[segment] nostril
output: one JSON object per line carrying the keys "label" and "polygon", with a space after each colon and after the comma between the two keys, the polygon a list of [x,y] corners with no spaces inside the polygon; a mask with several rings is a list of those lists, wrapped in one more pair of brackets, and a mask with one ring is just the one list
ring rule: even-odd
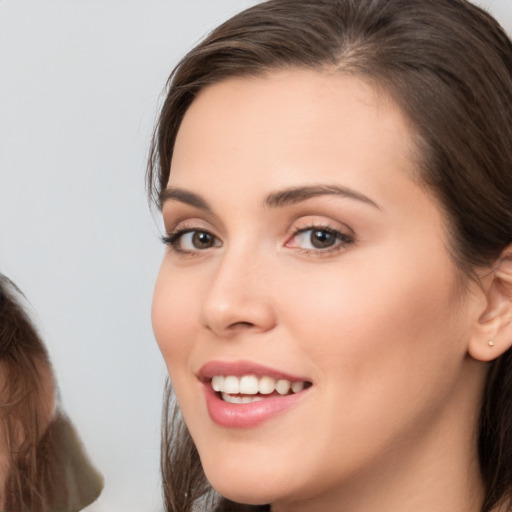
{"label": "nostril", "polygon": [[243,322],[237,322],[230,325],[229,328],[234,330],[239,328],[244,329],[254,327],[254,324],[249,322],[241,321]]}

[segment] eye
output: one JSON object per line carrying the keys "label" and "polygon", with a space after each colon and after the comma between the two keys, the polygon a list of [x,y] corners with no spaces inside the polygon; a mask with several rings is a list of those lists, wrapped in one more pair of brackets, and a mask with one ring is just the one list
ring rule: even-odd
{"label": "eye", "polygon": [[208,231],[202,230],[184,229],[186,230],[179,230],[163,238],[163,242],[171,246],[176,252],[189,253],[206,250],[214,247],[218,247],[222,245],[219,239],[214,235]]}
{"label": "eye", "polygon": [[324,249],[331,247],[336,243],[336,234],[331,231],[324,229],[309,229],[299,234],[297,237],[299,244],[303,246],[305,245],[309,245],[309,248]]}
{"label": "eye", "polygon": [[303,249],[309,251],[318,251],[327,252],[342,248],[354,241],[352,237],[334,229],[325,227],[311,227],[303,229],[297,231],[286,245],[288,247]]}

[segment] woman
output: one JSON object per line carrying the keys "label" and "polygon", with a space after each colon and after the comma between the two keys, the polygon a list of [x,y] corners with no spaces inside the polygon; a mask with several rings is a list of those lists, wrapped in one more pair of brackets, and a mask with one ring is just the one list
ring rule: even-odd
{"label": "woman", "polygon": [[102,490],[102,478],[91,464],[85,453],[80,440],[72,424],[56,404],[56,386],[46,349],[21,304],[19,291],[12,282],[0,274],[0,375],[1,379],[0,410],[0,509],[6,512],[72,512],[80,510],[95,500]]}
{"label": "woman", "polygon": [[512,43],[488,14],[464,0],[270,0],[245,11],[220,26],[182,60],[172,74],[153,143],[148,176],[149,189],[162,210],[168,245],[156,284],[152,314],[155,336],[166,361],[179,408],[165,414],[162,462],[167,510],[188,512],[214,489],[222,496],[216,510],[387,512],[484,512],[509,510],[512,479],[511,438],[512,244]]}

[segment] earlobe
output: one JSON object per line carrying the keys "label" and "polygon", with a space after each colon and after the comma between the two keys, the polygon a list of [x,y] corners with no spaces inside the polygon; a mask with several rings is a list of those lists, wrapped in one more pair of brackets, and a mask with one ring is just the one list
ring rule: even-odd
{"label": "earlobe", "polygon": [[512,344],[512,246],[508,246],[502,253],[493,272],[485,279],[486,301],[485,308],[481,313],[470,337],[468,349],[469,353],[474,359],[485,362],[494,360],[508,350]]}

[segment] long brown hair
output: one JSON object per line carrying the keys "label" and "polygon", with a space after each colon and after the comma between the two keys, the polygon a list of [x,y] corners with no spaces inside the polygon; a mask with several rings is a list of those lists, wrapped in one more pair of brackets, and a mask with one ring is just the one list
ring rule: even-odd
{"label": "long brown hair", "polygon": [[[452,257],[464,277],[471,277],[474,266],[490,266],[512,239],[512,43],[497,22],[483,10],[463,0],[271,0],[255,6],[233,17],[215,30],[182,59],[169,78],[167,96],[162,108],[151,146],[147,177],[150,196],[158,205],[160,193],[167,186],[176,135],[187,109],[204,87],[235,76],[256,76],[272,70],[295,67],[320,71],[327,67],[365,79],[391,96],[414,126],[421,180],[437,197],[449,220]],[[512,354],[508,352],[490,365],[481,412],[478,437],[481,472],[486,489],[482,512],[487,512],[510,496],[512,485]],[[210,492],[193,443],[177,412],[165,412],[163,426],[162,467],[167,510],[175,512],[189,512],[200,498]],[[221,500],[218,510],[257,510]],[[176,407],[169,389],[164,404],[165,411]]]}
{"label": "long brown hair", "polygon": [[0,273],[0,453],[3,463],[2,472],[6,477],[0,484],[0,507],[5,512],[69,512],[78,511],[97,498],[102,488],[102,479],[89,461],[73,426],[67,417],[56,406],[55,382],[46,349],[22,303],[23,297],[19,289],[7,278]]}

